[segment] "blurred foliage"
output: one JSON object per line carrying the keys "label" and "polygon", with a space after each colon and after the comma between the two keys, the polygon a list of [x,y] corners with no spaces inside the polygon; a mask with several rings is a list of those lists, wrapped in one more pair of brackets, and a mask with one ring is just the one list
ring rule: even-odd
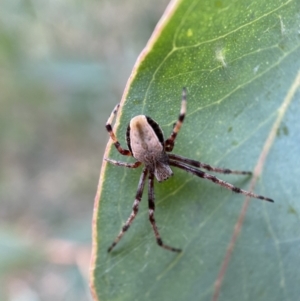
{"label": "blurred foliage", "polygon": [[90,296],[87,275],[91,234],[90,226],[95,192],[104,149],[108,139],[104,126],[105,121],[113,105],[119,101],[126,82],[136,58],[144,46],[167,4],[166,0],[141,3],[137,0],[124,1],[120,0],[89,1],[2,0],[0,14],[0,155],[0,216],[1,222],[0,245],[0,300],[88,300]]}

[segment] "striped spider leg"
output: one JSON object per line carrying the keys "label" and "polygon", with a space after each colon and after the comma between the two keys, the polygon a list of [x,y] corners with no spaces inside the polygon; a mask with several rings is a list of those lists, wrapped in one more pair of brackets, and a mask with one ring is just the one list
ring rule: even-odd
{"label": "striped spider leg", "polygon": [[170,136],[165,142],[165,150],[166,152],[170,152],[173,150],[176,137],[181,128],[183,122],[186,114],[186,101],[187,103],[186,96],[186,89],[184,88],[183,87],[182,96],[181,108],[180,113],[178,119],[174,126],[173,130]]}
{"label": "striped spider leg", "polygon": [[213,172],[228,174],[250,175],[253,173],[246,171],[240,171],[213,167],[207,164],[170,153],[174,147],[175,141],[180,130],[186,114],[187,93],[185,88],[183,88],[180,114],[170,136],[165,141],[163,133],[158,123],[148,116],[143,115],[139,115],[132,118],[127,128],[126,138],[128,149],[123,149],[117,139],[112,129],[111,124],[119,108],[118,104],[111,114],[106,124],[106,128],[116,148],[122,155],[134,157],[137,161],[133,163],[120,162],[112,159],[105,158],[106,161],[117,166],[132,168],[137,168],[143,164],[144,166],[139,182],[134,203],[132,207],[132,212],[116,238],[108,249],[108,253],[113,249],[123,236],[130,226],[137,214],[140,202],[142,198],[145,182],[148,176],[148,196],[149,218],[157,243],[162,248],[175,252],[181,252],[181,250],[164,244],[158,230],[154,216],[155,208],[154,185],[154,176],[159,183],[166,180],[173,175],[173,173],[170,166],[176,167],[194,175],[208,180],[225,188],[237,193],[243,194],[250,197],[272,202],[272,199],[244,190],[201,170],[202,169]]}
{"label": "striped spider leg", "polygon": [[154,173],[150,173],[149,176],[148,195],[149,218],[151,224],[154,232],[157,244],[161,247],[167,250],[173,251],[174,252],[181,252],[181,249],[175,248],[164,244],[159,233],[154,216],[155,208],[154,186]]}
{"label": "striped spider leg", "polygon": [[[186,171],[201,178],[203,178],[212,181],[212,182],[230,190],[231,190],[236,193],[240,193],[250,197],[268,201],[270,202],[274,202],[272,199],[244,190],[233,185],[212,175],[211,175],[193,167],[178,161],[174,160],[170,160],[169,163],[172,166],[177,167]],[[233,171],[226,169],[222,170],[224,171],[219,171],[223,169],[218,168],[214,168],[210,166],[211,170],[215,171],[218,170],[218,172],[224,173],[229,174],[227,173],[238,174],[249,174],[249,172],[239,171]]]}
{"label": "striped spider leg", "polygon": [[106,124],[106,128],[117,150],[123,155],[128,156],[132,156],[131,152],[129,150],[125,149],[122,148],[113,131],[112,128],[111,123],[112,125],[113,120],[117,113],[119,109],[120,105],[121,104],[117,104],[113,111],[112,112]]}
{"label": "striped spider leg", "polygon": [[135,198],[132,208],[132,211],[129,217],[123,226],[120,232],[116,238],[108,249],[109,253],[116,245],[120,240],[124,234],[128,229],[136,216],[138,212],[140,202],[143,194],[144,186],[148,171],[146,168],[144,168],[139,181],[138,187]]}

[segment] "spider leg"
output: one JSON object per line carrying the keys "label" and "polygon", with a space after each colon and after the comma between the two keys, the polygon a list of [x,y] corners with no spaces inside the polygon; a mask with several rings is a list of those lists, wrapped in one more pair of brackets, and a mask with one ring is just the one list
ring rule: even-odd
{"label": "spider leg", "polygon": [[206,173],[202,171],[187,165],[183,163],[172,160],[170,160],[169,163],[171,166],[175,166],[201,178],[203,178],[211,181],[223,187],[233,191],[234,192],[243,194],[250,197],[268,201],[270,202],[274,202],[272,199],[259,195],[253,193],[248,191],[246,191],[233,185],[214,176]]}
{"label": "spider leg", "polygon": [[112,159],[106,158],[104,158],[104,160],[114,165],[119,166],[131,168],[135,168],[139,167],[142,163],[138,161],[133,163],[129,163],[117,161]]}
{"label": "spider leg", "polygon": [[184,163],[184,164],[196,167],[205,169],[209,171],[221,173],[226,174],[234,174],[247,175],[251,175],[252,173],[253,172],[245,171],[241,171],[226,169],[211,166],[208,164],[204,163],[190,159],[174,154],[168,154],[169,158],[169,159],[178,161]]}
{"label": "spider leg", "polygon": [[180,129],[184,120],[186,112],[186,92],[186,88],[183,88],[182,95],[182,100],[180,113],[177,121],[170,136],[165,142],[165,149],[167,152],[171,152],[173,149],[175,140]]}
{"label": "spider leg", "polygon": [[158,230],[154,216],[155,207],[154,184],[154,175],[151,171],[149,174],[148,193],[148,197],[149,215],[149,219],[153,229],[156,239],[158,245],[163,248],[174,252],[181,252],[181,249],[174,248],[164,244],[161,238]]}
{"label": "spider leg", "polygon": [[120,104],[117,104],[107,121],[106,126],[106,128],[111,138],[112,139],[115,146],[119,152],[123,155],[128,156],[132,156],[131,152],[129,150],[125,149],[122,148],[114,133],[111,125],[115,116],[117,113],[120,106]]}
{"label": "spider leg", "polygon": [[140,178],[136,195],[135,200],[133,204],[132,211],[129,217],[126,222],[123,226],[120,232],[114,241],[108,249],[108,252],[110,252],[116,245],[117,244],[128,229],[136,216],[138,212],[138,210],[139,204],[142,198],[143,191],[146,178],[148,171],[145,167]]}

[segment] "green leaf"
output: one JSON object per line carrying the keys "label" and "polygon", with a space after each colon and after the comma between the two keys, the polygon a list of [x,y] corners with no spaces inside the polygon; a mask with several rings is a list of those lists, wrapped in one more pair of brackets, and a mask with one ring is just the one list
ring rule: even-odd
{"label": "green leaf", "polygon": [[[217,166],[235,169],[255,171],[253,177],[218,174],[219,177],[245,189],[252,189],[258,193],[274,199],[274,204],[255,199],[247,200],[242,194],[235,194],[208,181],[190,175],[173,167],[174,177],[160,184],[155,183],[156,201],[155,217],[163,240],[166,244],[183,249],[181,254],[169,252],[157,246],[148,217],[146,188],[137,218],[113,251],[108,254],[107,249],[115,238],[129,215],[136,191],[141,169],[128,169],[104,163],[95,206],[94,225],[94,240],[92,264],[92,288],[95,298],[102,301],[125,300],[273,300],[297,300],[300,295],[300,258],[299,254],[300,240],[300,161],[300,105],[299,79],[300,63],[300,4],[299,0],[239,1],[182,0],[171,3],[136,65],[125,91],[117,121],[116,133],[122,145],[126,146],[124,137],[128,123],[133,116],[143,114],[150,116],[160,124],[167,138],[179,114],[182,86],[188,87],[188,106],[186,120],[177,138],[174,153]],[[110,158],[133,163],[133,158],[122,157],[110,142],[105,155]]]}

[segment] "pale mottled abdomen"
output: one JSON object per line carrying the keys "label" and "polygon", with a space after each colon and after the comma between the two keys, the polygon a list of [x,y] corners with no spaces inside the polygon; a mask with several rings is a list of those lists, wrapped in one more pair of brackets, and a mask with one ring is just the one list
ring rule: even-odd
{"label": "pale mottled abdomen", "polygon": [[168,163],[168,158],[165,152],[164,147],[164,140],[162,131],[158,124],[152,119],[144,115],[139,115],[131,119],[128,129],[127,134],[127,140],[128,146],[134,157],[137,160],[144,163],[149,169],[153,171],[158,181],[162,181],[168,179],[173,173]]}
{"label": "pale mottled abdomen", "polygon": [[129,126],[130,126],[130,144],[131,150],[133,155],[138,161],[146,163],[148,162],[159,158],[164,150],[162,143],[159,140],[154,130],[148,122],[147,117],[143,115],[139,115],[131,119]]}

